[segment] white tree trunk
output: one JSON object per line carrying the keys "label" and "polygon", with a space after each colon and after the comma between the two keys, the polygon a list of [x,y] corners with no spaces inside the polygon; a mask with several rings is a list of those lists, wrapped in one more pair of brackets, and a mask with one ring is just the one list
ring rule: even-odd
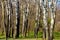
{"label": "white tree trunk", "polygon": [[17,26],[17,22],[18,10],[18,2],[17,4],[18,0],[11,0],[12,4],[13,8],[14,6],[13,11],[13,15],[14,19],[13,17],[14,22],[13,20],[14,24],[13,25],[15,26],[13,27],[14,29],[13,37],[16,38]]}
{"label": "white tree trunk", "polygon": [[47,21],[47,14],[48,16],[47,7],[47,0],[44,0],[43,3],[43,7],[42,5],[43,9],[43,40],[47,40],[48,36],[48,32]]}
{"label": "white tree trunk", "polygon": [[39,26],[38,25],[38,4],[36,0],[36,17],[35,21],[36,19],[35,27]]}
{"label": "white tree trunk", "polygon": [[55,23],[55,18],[56,6],[56,0],[52,0],[54,1],[51,0],[51,6],[50,5],[51,9],[50,7],[51,16],[51,20],[50,31],[50,40],[53,40],[53,31]]}

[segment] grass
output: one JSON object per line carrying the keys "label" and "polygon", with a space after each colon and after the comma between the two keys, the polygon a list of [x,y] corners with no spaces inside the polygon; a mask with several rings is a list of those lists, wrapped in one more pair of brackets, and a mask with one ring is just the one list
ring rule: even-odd
{"label": "grass", "polygon": [[[24,38],[26,39],[7,39],[10,40],[42,40],[42,38],[35,39],[37,38],[28,39]],[[0,39],[1,40],[7,40],[5,39]],[[60,39],[53,39],[56,40],[60,40]]]}
{"label": "grass", "polygon": [[0,35],[0,39],[5,39],[7,37],[4,35]]}
{"label": "grass", "polygon": [[60,32],[54,32],[54,38],[56,39],[60,39]]}
{"label": "grass", "polygon": [[[34,39],[34,34],[35,33],[31,32],[28,34],[30,35],[24,38],[21,36],[21,35],[20,33],[20,37],[14,40],[35,40],[37,39],[35,37]],[[54,40],[60,40],[60,32],[54,32]],[[42,39],[42,32],[40,32],[39,31],[37,40],[43,40]],[[5,40],[5,36],[4,35],[0,35],[0,40]],[[12,38],[9,38],[9,40],[13,40]]]}

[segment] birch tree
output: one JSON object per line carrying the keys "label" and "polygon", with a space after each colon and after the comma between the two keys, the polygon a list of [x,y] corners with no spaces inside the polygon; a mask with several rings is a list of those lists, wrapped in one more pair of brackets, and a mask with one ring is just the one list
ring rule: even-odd
{"label": "birch tree", "polygon": [[16,37],[19,37],[19,29],[20,19],[19,8],[19,2],[20,1],[16,0],[16,5],[15,3],[16,8],[15,9],[16,17],[17,21],[16,19],[17,28]]}
{"label": "birch tree", "polygon": [[48,31],[47,22],[47,13],[48,15],[47,8],[47,1],[49,0],[43,0],[42,2],[43,6],[42,4],[43,10],[43,40],[47,40],[47,37],[48,33],[47,35]]}
{"label": "birch tree", "polygon": [[14,29],[13,34],[13,38],[15,38],[19,37],[19,18],[18,20],[19,16],[19,1],[17,0],[12,0],[15,2],[12,2],[12,4],[15,8],[14,9],[13,18],[14,22],[13,23],[14,26],[13,29],[14,27],[13,31]]}
{"label": "birch tree", "polygon": [[[46,19],[45,12],[46,12],[43,4],[43,26],[44,24],[43,29],[43,40],[46,40],[46,25],[47,27]],[[43,0],[43,2],[44,2],[44,1]]]}
{"label": "birch tree", "polygon": [[8,11],[8,26],[9,30],[8,31],[8,35],[10,38],[10,34],[11,30],[10,32],[11,28],[11,24],[10,26],[11,22],[11,1],[9,0],[7,0],[7,4],[8,8],[7,7]]}
{"label": "birch tree", "polygon": [[35,25],[34,34],[36,38],[39,30],[39,19],[40,15],[39,10],[40,12],[39,7],[39,0],[35,0],[36,4],[36,14]]}
{"label": "birch tree", "polygon": [[9,0],[10,12],[10,30],[9,34],[10,32],[10,37],[13,37],[13,13],[12,2],[13,1]]}
{"label": "birch tree", "polygon": [[48,0],[46,0],[45,8],[46,14],[45,13],[47,25],[46,28],[46,40],[48,40],[48,17],[49,9],[48,11],[49,7],[48,4]]}
{"label": "birch tree", "polygon": [[28,1],[25,1],[26,4],[24,6],[23,18],[23,30],[22,28],[23,32],[23,34],[26,38],[26,36],[28,25],[28,15],[29,11],[28,7],[29,7]]}
{"label": "birch tree", "polygon": [[7,39],[9,36],[9,13],[10,15],[8,8],[9,10],[9,5],[7,1],[5,1],[5,6],[6,4],[5,8],[5,12],[4,16],[5,14],[4,18],[5,16],[4,21],[6,32],[6,40],[7,40]]}
{"label": "birch tree", "polygon": [[2,6],[2,17],[1,22],[2,32],[2,36],[5,32],[5,28],[4,23],[4,0],[2,0],[1,4]]}
{"label": "birch tree", "polygon": [[[24,28],[25,16],[24,9],[23,11],[23,23],[22,32],[22,36],[24,36]],[[22,9],[23,8],[26,6],[22,5]]]}
{"label": "birch tree", "polygon": [[13,37],[14,31],[14,20],[15,16],[14,18],[13,7],[13,1],[12,0],[8,1],[10,2],[10,30],[11,34],[10,32],[11,37]]}
{"label": "birch tree", "polygon": [[50,29],[50,40],[53,40],[53,31],[55,23],[55,19],[56,13],[55,15],[56,9],[56,2],[58,1],[54,0],[51,0],[50,13],[51,11],[51,18]]}
{"label": "birch tree", "polygon": [[8,0],[6,1],[5,2],[6,8],[5,6],[6,11],[5,16],[5,22],[6,20],[5,24],[7,21],[7,23],[6,26],[7,24],[6,31],[7,32],[6,35],[8,35],[9,38],[11,34],[10,35],[11,29],[11,0]]}

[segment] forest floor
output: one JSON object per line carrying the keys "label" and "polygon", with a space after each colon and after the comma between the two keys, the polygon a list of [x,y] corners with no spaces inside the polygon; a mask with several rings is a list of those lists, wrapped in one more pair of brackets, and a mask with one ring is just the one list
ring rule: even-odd
{"label": "forest floor", "polygon": [[[32,32],[28,34],[30,35],[25,38],[22,38],[20,34],[19,38],[15,39],[11,38],[8,38],[8,40],[42,40],[42,33],[41,31],[38,35],[38,38],[34,38],[34,33]],[[54,32],[54,40],[60,40],[60,32]],[[0,40],[6,40],[5,37],[5,35],[0,35]]]}
{"label": "forest floor", "polygon": [[[42,40],[42,38],[34,39],[35,38],[31,39],[7,39],[10,40]],[[0,39],[1,40],[7,40],[5,39]],[[56,40],[60,40],[60,39],[53,39]]]}

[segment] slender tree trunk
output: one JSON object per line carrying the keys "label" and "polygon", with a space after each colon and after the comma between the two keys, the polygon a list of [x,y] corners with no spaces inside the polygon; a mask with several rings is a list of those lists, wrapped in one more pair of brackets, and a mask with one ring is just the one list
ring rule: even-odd
{"label": "slender tree trunk", "polygon": [[11,28],[10,22],[11,18],[11,1],[9,0],[7,0],[8,10],[8,19],[9,21],[8,26],[9,27],[8,34],[9,38],[10,36],[10,34],[11,30],[10,32]]}
{"label": "slender tree trunk", "polygon": [[45,12],[45,8],[43,8],[43,12],[44,10],[43,15],[43,26],[44,24],[43,29],[43,40],[46,40],[46,25],[47,25],[46,21]]}
{"label": "slender tree trunk", "polygon": [[49,5],[48,7],[49,3],[48,5],[48,0],[46,0],[45,8],[46,7],[45,9],[46,11],[45,17],[46,16],[47,27],[46,28],[46,40],[48,40],[48,13],[49,13],[48,9]]}
{"label": "slender tree trunk", "polygon": [[43,40],[47,40],[48,31],[47,28],[48,30],[47,23],[47,17],[46,6],[46,0],[42,1],[44,2],[43,5],[44,3],[43,8],[43,26],[44,24],[43,29]]}
{"label": "slender tree trunk", "polygon": [[[14,0],[14,4],[12,3],[14,7],[13,11],[14,10],[14,13],[13,13],[13,20],[15,21],[13,23],[14,23],[14,27],[13,27],[14,29],[13,30],[15,31],[13,32],[13,38],[17,38],[17,35],[19,37],[19,32],[16,32],[19,31],[19,25],[17,25],[18,21],[17,19],[19,16],[18,16],[18,13],[19,13],[19,7],[18,6],[19,4],[18,4],[18,0]],[[17,26],[18,26],[18,27]],[[17,29],[18,28],[18,29]]]}
{"label": "slender tree trunk", "polygon": [[35,24],[34,35],[37,39],[38,29],[39,29],[38,26],[39,22],[37,21],[39,21],[38,16],[39,18],[38,7],[38,1],[37,0],[35,1],[36,5],[36,15]]}
{"label": "slender tree trunk", "polygon": [[[23,23],[22,32],[22,36],[24,36],[24,28],[25,16],[24,11],[23,10]],[[22,7],[23,9],[23,6]]]}
{"label": "slender tree trunk", "polygon": [[2,18],[1,23],[2,31],[2,35],[6,33],[5,32],[4,29],[5,31],[4,20],[4,1],[1,2],[2,8]]}
{"label": "slender tree trunk", "polygon": [[13,24],[13,11],[12,0],[10,0],[10,5],[11,9],[10,20],[10,24],[11,30],[10,28],[11,33],[11,37],[13,37],[13,31],[14,33]]}
{"label": "slender tree trunk", "polygon": [[8,35],[9,23],[9,18],[8,20],[9,16],[8,9],[7,1],[5,1],[5,12],[4,16],[5,14],[4,18],[5,20],[4,21],[6,32],[6,40],[8,40]]}
{"label": "slender tree trunk", "polygon": [[19,30],[20,18],[19,7],[19,1],[17,0],[16,6],[17,5],[16,9],[17,11],[16,10],[17,18],[17,32],[16,37],[19,37]]}
{"label": "slender tree trunk", "polygon": [[51,20],[50,31],[50,40],[53,40],[53,31],[55,23],[55,17],[56,5],[56,0],[52,0],[54,1],[51,0],[51,9],[50,8],[51,14]]}
{"label": "slender tree trunk", "polygon": [[28,23],[28,15],[29,11],[28,7],[29,5],[27,1],[24,3],[26,3],[24,7],[23,18],[23,29],[22,27],[23,32],[23,36],[26,37],[27,35]]}

